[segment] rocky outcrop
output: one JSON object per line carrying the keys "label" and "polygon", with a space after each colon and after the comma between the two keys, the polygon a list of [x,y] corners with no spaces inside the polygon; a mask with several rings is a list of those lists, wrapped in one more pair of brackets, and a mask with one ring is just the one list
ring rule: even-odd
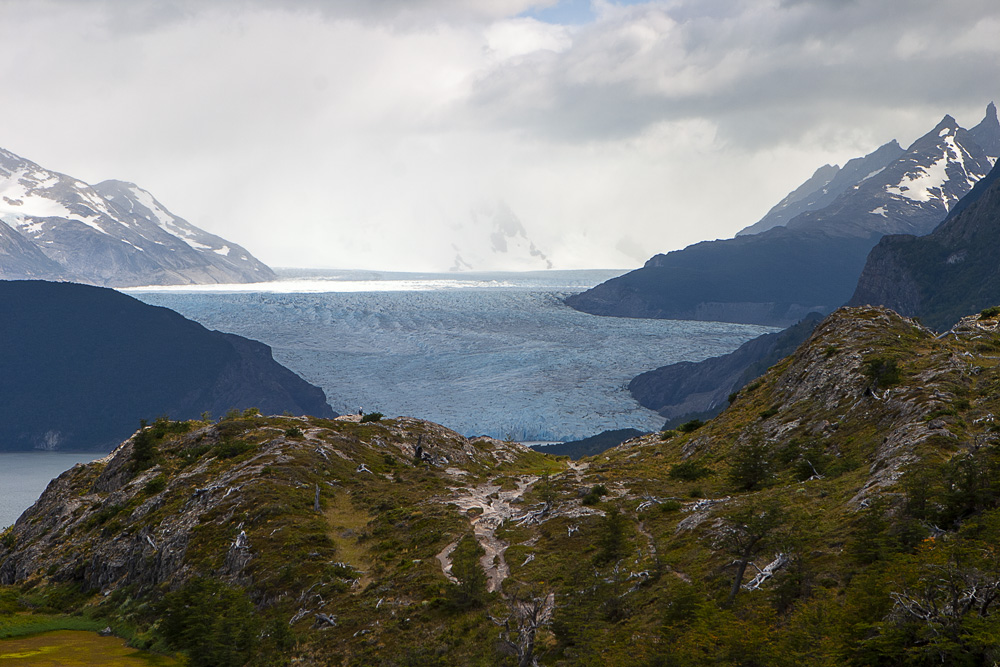
{"label": "rocky outcrop", "polygon": [[0,450],[107,450],[134,430],[141,419],[152,420],[162,415],[191,419],[207,412],[220,416],[231,410],[255,407],[268,414],[291,412],[333,417],[324,393],[273,360],[269,346],[234,335],[212,331],[167,309],[150,306],[113,290],[76,284],[35,281],[0,281],[0,403],[4,405],[4,418],[0,423]]}

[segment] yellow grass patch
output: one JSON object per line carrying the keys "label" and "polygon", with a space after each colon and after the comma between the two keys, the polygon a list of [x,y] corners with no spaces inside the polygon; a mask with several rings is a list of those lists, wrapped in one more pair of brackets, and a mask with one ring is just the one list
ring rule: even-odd
{"label": "yellow grass patch", "polygon": [[329,527],[329,534],[335,545],[337,552],[337,558],[364,573],[357,589],[362,591],[369,581],[367,574],[372,567],[366,548],[358,539],[372,518],[367,512],[355,508],[348,493],[344,491],[336,491],[331,498],[327,497],[327,507],[324,514]]}
{"label": "yellow grass patch", "polygon": [[95,633],[80,631],[60,630],[23,637],[0,640],[0,667],[14,666],[27,667],[179,667],[182,663],[175,659],[157,655],[127,647],[122,639],[114,637],[102,637]]}

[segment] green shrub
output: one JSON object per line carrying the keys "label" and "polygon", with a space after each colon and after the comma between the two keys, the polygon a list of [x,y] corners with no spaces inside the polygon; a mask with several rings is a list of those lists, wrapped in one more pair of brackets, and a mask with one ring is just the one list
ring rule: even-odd
{"label": "green shrub", "polygon": [[761,437],[753,436],[748,443],[742,446],[734,446],[730,456],[729,483],[739,491],[753,491],[764,487],[774,476],[774,467],[771,460],[773,455]]}
{"label": "green shrub", "polygon": [[668,475],[672,478],[687,481],[694,481],[711,475],[713,471],[709,468],[699,464],[691,459],[671,466]]}
{"label": "green shrub", "polygon": [[627,548],[626,531],[626,519],[617,508],[612,507],[601,521],[597,538],[598,552],[594,558],[595,565],[600,566],[616,562],[626,555]]}
{"label": "green shrub", "polygon": [[214,446],[212,450],[218,458],[223,459],[233,458],[239,456],[248,452],[254,448],[254,444],[239,440],[234,440],[230,441],[223,441]]}
{"label": "green shrub", "polygon": [[760,413],[760,419],[767,419],[777,414],[780,409],[778,405],[773,405]]}
{"label": "green shrub", "polygon": [[0,544],[7,549],[12,549],[16,542],[16,537],[13,531],[13,524],[4,529],[0,534]]}
{"label": "green shrub", "polygon": [[864,361],[863,372],[869,378],[874,386],[883,388],[892,386],[901,382],[901,374],[899,369],[897,360],[892,358],[877,356]]}
{"label": "green shrub", "polygon": [[674,512],[679,510],[684,506],[681,502],[674,500],[667,500],[660,503],[659,506],[660,511],[664,513],[669,513]]}
{"label": "green shrub", "polygon": [[705,425],[705,422],[699,419],[693,419],[678,426],[677,430],[683,433],[692,433],[700,428]]}
{"label": "green shrub", "polygon": [[660,439],[664,441],[668,440],[676,435],[676,431],[671,429],[667,430],[660,431]]}
{"label": "green shrub", "polygon": [[608,495],[607,488],[602,484],[597,484],[583,497],[582,502],[585,505],[594,505],[598,503],[604,495]]}
{"label": "green shrub", "polygon": [[987,308],[980,312],[979,320],[993,319],[1000,315],[1000,306],[996,306]]}
{"label": "green shrub", "polygon": [[119,504],[111,504],[103,507],[92,515],[88,520],[85,525],[89,528],[102,525],[106,523],[111,519],[117,516],[126,506]]}
{"label": "green shrub", "polygon": [[376,412],[371,412],[363,415],[360,421],[363,423],[372,422],[377,422],[381,421],[384,416],[382,413]]}
{"label": "green shrub", "polygon": [[304,438],[304,433],[300,428],[296,427],[292,427],[285,430],[284,433],[285,437],[290,438]]}
{"label": "green shrub", "polygon": [[480,564],[480,559],[486,553],[473,536],[467,535],[461,539],[451,555],[452,561],[452,573],[459,581],[458,585],[450,590],[450,597],[453,608],[461,610],[483,606],[488,596],[486,576]]}
{"label": "green shrub", "polygon": [[165,416],[160,416],[150,427],[145,420],[140,420],[140,430],[133,438],[133,444],[131,460],[132,471],[138,472],[149,468],[156,464],[159,458],[158,445],[167,435],[185,433],[190,430],[190,425],[186,422],[172,422]]}
{"label": "green shrub", "polygon": [[161,473],[148,481],[143,488],[143,494],[149,496],[159,493],[165,489],[167,484],[167,476]]}

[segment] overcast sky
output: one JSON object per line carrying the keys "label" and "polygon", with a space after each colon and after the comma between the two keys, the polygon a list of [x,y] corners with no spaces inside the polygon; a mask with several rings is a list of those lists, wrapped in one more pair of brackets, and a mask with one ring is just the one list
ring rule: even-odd
{"label": "overcast sky", "polygon": [[823,163],[842,163],[895,138],[907,146],[949,112],[966,128],[980,122],[987,102],[1000,97],[1000,3],[995,0],[592,0],[0,0],[0,145],[45,167],[94,183],[111,177],[138,183],[181,218],[243,245],[271,266],[432,270],[449,269],[458,250],[473,256],[488,245],[494,211],[509,209],[555,268],[634,267],[654,254],[706,239],[728,237],[755,220]]}

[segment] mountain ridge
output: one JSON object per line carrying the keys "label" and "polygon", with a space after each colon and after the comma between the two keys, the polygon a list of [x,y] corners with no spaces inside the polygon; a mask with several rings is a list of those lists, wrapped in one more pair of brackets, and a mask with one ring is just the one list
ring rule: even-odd
{"label": "mountain ridge", "polygon": [[[601,315],[706,320],[789,326],[811,311],[827,314],[850,299],[869,252],[885,233],[929,233],[993,166],[993,158],[950,116],[945,116],[934,128],[913,142],[902,155],[850,186],[822,209],[803,211],[787,222],[756,234],[743,234],[732,239],[704,242],[650,258],[643,267],[566,299],[568,305],[584,312]],[[1000,125],[994,126],[989,110],[976,135],[985,142],[995,134],[1000,142]]]}
{"label": "mountain ridge", "polygon": [[171,213],[148,192],[131,183],[109,180],[92,186],[69,176],[52,171],[0,148],[0,219],[4,224],[3,236],[19,240],[0,246],[0,278],[68,280],[103,286],[125,287],[153,284],[244,283],[275,279],[275,273],[240,246],[198,228]]}
{"label": "mountain ridge", "polygon": [[133,431],[141,419],[151,420],[165,413],[184,420],[211,411],[221,416],[232,409],[258,408],[267,412],[295,411],[329,417],[334,415],[321,388],[309,384],[273,360],[269,346],[236,335],[212,331],[168,309],[152,306],[110,289],[77,284],[36,281],[0,281],[0,376],[0,401],[4,406],[4,418],[0,423],[0,450],[44,449],[105,451]]}

